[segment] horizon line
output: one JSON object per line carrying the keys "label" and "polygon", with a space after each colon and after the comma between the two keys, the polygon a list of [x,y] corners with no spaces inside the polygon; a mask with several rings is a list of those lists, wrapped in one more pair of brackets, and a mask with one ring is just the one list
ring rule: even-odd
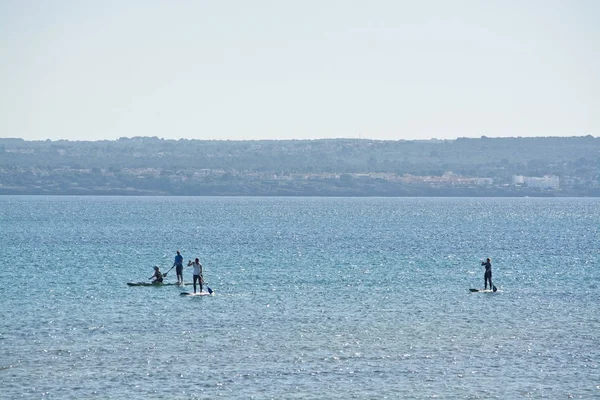
{"label": "horizon line", "polygon": [[190,138],[169,138],[154,136],[126,136],[113,139],[65,139],[59,138],[33,139],[29,139],[17,137],[0,137],[0,141],[5,140],[14,140],[26,142],[104,142],[102,141],[117,142],[123,140],[146,139],[152,139],[166,141],[191,141],[234,142],[264,142],[269,141],[273,142],[312,141],[329,141],[336,140],[359,141],[390,142],[405,142],[452,141],[468,139],[476,140],[489,139],[526,139],[571,138],[583,138],[590,137],[595,139],[600,137],[589,134],[566,136],[559,135],[537,136],[491,136],[483,135],[476,137],[461,136],[453,138],[438,138],[434,137],[425,139],[382,139],[358,137],[334,137],[312,138],[300,138],[278,139],[269,138],[253,139],[244,139]]}

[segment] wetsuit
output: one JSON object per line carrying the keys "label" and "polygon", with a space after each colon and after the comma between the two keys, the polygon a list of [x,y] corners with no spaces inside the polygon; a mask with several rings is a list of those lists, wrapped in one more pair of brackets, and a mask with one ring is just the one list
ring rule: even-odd
{"label": "wetsuit", "polygon": [[484,281],[484,288],[487,289],[487,285],[489,281],[490,290],[491,289],[493,289],[492,280],[492,266],[490,261],[489,261],[482,262],[481,266],[485,266]]}

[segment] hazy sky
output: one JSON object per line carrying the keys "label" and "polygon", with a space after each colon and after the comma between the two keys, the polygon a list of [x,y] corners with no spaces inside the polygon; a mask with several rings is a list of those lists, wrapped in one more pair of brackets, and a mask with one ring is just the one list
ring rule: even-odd
{"label": "hazy sky", "polygon": [[448,0],[213,0],[209,1],[93,0],[0,0],[0,137],[19,137],[29,140],[48,139],[95,140],[137,136],[208,139],[293,139],[335,138],[416,139],[470,137],[600,135],[600,0],[482,0],[478,1]]}

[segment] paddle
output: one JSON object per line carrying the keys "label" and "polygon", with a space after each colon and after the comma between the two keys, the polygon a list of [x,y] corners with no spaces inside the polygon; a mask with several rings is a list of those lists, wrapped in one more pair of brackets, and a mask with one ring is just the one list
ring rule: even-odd
{"label": "paddle", "polygon": [[[212,294],[213,292],[213,291],[206,283],[206,287],[209,294]],[[203,276],[202,274],[200,277],[200,279],[201,285],[205,283]]]}
{"label": "paddle", "polygon": [[167,272],[163,274],[163,277],[166,277],[169,272],[176,266],[174,264]]}
{"label": "paddle", "polygon": [[[205,285],[209,294],[213,294],[213,290],[209,287],[207,286],[209,285]],[[204,279],[202,275],[201,274],[200,280],[200,284],[203,285],[204,283]]]}

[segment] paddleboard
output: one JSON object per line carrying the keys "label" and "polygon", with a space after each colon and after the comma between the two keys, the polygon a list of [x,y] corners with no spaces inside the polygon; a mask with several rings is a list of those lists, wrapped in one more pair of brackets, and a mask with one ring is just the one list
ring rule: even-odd
{"label": "paddleboard", "polygon": [[185,296],[208,296],[212,295],[212,293],[206,292],[202,291],[204,292],[195,292],[197,293],[189,292],[181,292],[180,295]]}
{"label": "paddleboard", "polygon": [[479,289],[469,288],[470,292],[477,293],[492,293],[497,291],[497,289],[494,285],[494,289]]}
{"label": "paddleboard", "polygon": [[182,285],[178,283],[165,283],[167,282],[160,283],[140,282],[128,282],[127,285],[130,286],[184,286],[185,284]]}

